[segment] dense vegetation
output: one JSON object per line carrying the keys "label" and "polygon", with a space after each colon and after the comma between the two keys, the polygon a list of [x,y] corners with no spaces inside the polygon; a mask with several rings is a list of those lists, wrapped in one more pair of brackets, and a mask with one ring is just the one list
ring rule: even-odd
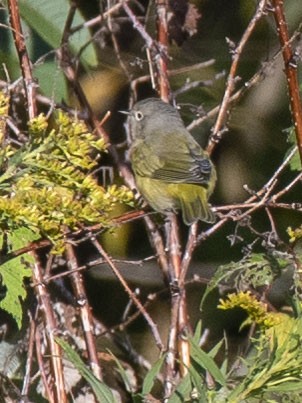
{"label": "dense vegetation", "polygon": [[[75,401],[259,402],[300,401],[302,393],[301,304],[301,197],[302,113],[299,83],[300,79],[302,10],[297,1],[259,0],[134,2],[9,0],[0,2],[0,237],[1,243],[0,266],[1,292],[0,401],[66,402]],[[146,207],[137,193],[127,153],[131,139],[126,117],[120,110],[130,110],[135,101],[154,95],[177,106],[189,130],[211,156],[217,168],[218,182],[211,201],[216,220],[215,224],[195,223],[188,229],[176,214],[165,218]]]}

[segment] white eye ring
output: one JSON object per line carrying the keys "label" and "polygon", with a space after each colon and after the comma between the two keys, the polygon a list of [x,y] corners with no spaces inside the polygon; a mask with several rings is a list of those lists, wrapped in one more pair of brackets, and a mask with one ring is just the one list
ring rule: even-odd
{"label": "white eye ring", "polygon": [[141,121],[144,117],[143,113],[140,111],[136,111],[134,115],[136,120],[139,121]]}

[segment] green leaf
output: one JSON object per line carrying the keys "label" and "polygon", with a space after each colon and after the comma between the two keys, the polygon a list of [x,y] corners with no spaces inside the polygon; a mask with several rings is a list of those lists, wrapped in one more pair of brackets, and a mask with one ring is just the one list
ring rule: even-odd
{"label": "green leaf", "polygon": [[200,373],[193,367],[195,366],[190,366],[189,371],[190,376],[193,384],[195,388],[198,395],[199,402],[204,402],[207,400],[205,390],[206,388],[204,380]]}
{"label": "green leaf", "polygon": [[55,338],[56,341],[61,347],[64,351],[68,360],[72,363],[82,376],[89,384],[93,390],[94,393],[99,402],[110,403],[114,402],[115,399],[111,390],[106,384],[97,379],[91,371],[84,363],[80,357],[66,341],[60,338]]}
{"label": "green leaf", "polygon": [[34,66],[34,77],[38,80],[41,91],[47,96],[51,98],[54,97],[59,100],[68,99],[68,94],[66,82],[63,71],[58,68],[56,61],[52,61],[48,62]]}
{"label": "green leaf", "polygon": [[[22,325],[22,318],[23,314],[21,301],[26,298],[26,291],[23,285],[24,278],[31,277],[31,270],[26,266],[34,261],[33,257],[28,254],[24,254],[12,259],[0,265],[0,273],[4,283],[7,288],[7,292],[5,298],[0,303],[0,307],[10,314],[11,314],[20,329]],[[11,247],[13,251],[23,247],[37,238],[37,236],[34,232],[24,227],[22,227],[7,235],[8,243]]]}
{"label": "green leaf", "polygon": [[[70,2],[67,0],[54,0],[50,1],[46,0],[21,0],[19,4],[21,15],[22,17],[33,30],[37,32],[44,41],[50,46],[55,49],[59,47],[62,39],[62,36],[70,7]],[[83,28],[71,36],[71,50],[75,55],[79,53],[84,45],[88,43],[91,38],[88,28]],[[95,52],[91,43],[85,50],[84,54],[84,60],[91,65],[96,65],[97,62]],[[84,20],[78,11],[76,11],[73,22],[73,26],[77,26],[85,22]]]}
{"label": "green leaf", "polygon": [[269,386],[269,391],[272,392],[292,392],[299,391],[299,393],[302,389],[302,380],[301,382],[295,381],[285,381],[279,385],[273,386]]}
{"label": "green leaf", "polygon": [[217,365],[211,356],[207,353],[203,351],[193,339],[190,339],[191,356],[194,361],[199,365],[210,373],[213,377],[215,381],[224,386],[226,382],[225,378]]}
{"label": "green leaf", "polygon": [[289,166],[292,171],[301,171],[301,161],[300,156],[298,152],[298,150],[296,150],[295,154],[293,156],[290,161]]}
{"label": "green leaf", "polygon": [[128,377],[127,373],[123,367],[120,362],[114,355],[110,350],[109,353],[111,355],[115,362],[118,368],[118,372],[119,372],[122,378],[128,392],[131,393],[132,393],[132,389],[130,380],[129,379],[129,375]]}
{"label": "green leaf", "polygon": [[192,390],[192,386],[191,377],[189,373],[180,381],[180,382],[174,392],[168,400],[168,403],[182,403],[189,400]]}
{"label": "green leaf", "polygon": [[193,338],[194,341],[198,344],[202,334],[202,322],[200,319],[197,323],[194,333]]}
{"label": "green leaf", "polygon": [[151,392],[152,389],[154,384],[154,380],[159,373],[164,362],[166,355],[163,355],[152,367],[148,372],[146,376],[145,377],[143,384],[142,391],[143,396],[144,396]]}
{"label": "green leaf", "polygon": [[285,131],[288,133],[287,140],[287,141],[291,146],[287,151],[285,155],[284,160],[286,159],[293,150],[296,147],[296,151],[290,161],[289,166],[292,171],[301,171],[301,162],[299,154],[297,147],[297,143],[296,139],[295,128],[291,127]]}

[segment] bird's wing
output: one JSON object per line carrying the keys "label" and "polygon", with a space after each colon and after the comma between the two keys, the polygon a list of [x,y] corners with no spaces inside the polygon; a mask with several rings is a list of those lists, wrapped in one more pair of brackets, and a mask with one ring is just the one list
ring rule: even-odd
{"label": "bird's wing", "polygon": [[206,185],[210,178],[212,170],[212,165],[208,157],[198,144],[194,142],[185,143],[178,147],[177,142],[169,146],[166,143],[164,148],[155,147],[146,143],[140,143],[139,147],[133,147],[131,158],[137,175],[158,179],[168,183],[190,183]]}

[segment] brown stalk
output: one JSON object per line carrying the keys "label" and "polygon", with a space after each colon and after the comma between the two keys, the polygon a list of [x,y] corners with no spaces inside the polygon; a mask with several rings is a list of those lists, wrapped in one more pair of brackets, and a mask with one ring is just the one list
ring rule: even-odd
{"label": "brown stalk", "polygon": [[167,19],[168,1],[166,0],[156,0],[157,22],[158,42],[165,50],[159,58],[159,74],[158,78],[160,98],[165,102],[169,102],[170,98],[170,88],[168,76],[167,60],[168,38],[168,23]]}
{"label": "brown stalk", "polygon": [[[62,359],[62,354],[60,346],[55,342],[55,338],[57,331],[57,324],[50,297],[46,287],[43,283],[43,279],[42,268],[37,255],[33,251],[32,253],[35,259],[35,262],[33,266],[33,278],[36,284],[37,282],[36,291],[38,298],[39,306],[44,315],[45,328],[47,337],[51,364],[53,377],[53,388],[52,392],[54,401],[57,402],[63,403],[67,402],[67,398],[65,390],[64,377]],[[46,391],[48,386],[44,384]]]}
{"label": "brown stalk", "polygon": [[94,326],[93,323],[93,318],[90,307],[88,303],[86,292],[81,273],[78,270],[78,264],[73,247],[70,243],[66,243],[66,255],[69,269],[71,273],[70,277],[75,296],[80,313],[80,317],[84,334],[87,350],[88,357],[90,366],[93,373],[97,379],[102,380],[102,372],[99,363],[95,341],[95,337],[93,333]]}
{"label": "brown stalk", "polygon": [[28,400],[28,394],[30,385],[32,365],[33,361],[34,349],[35,342],[36,326],[36,314],[34,318],[33,318],[31,313],[29,310],[28,314],[29,318],[29,330],[28,345],[26,363],[25,367],[25,371],[22,388],[22,398],[19,403],[26,403]]}
{"label": "brown stalk", "polygon": [[[43,279],[42,268],[38,256],[32,251],[31,253],[35,260],[33,267],[33,281],[38,284],[36,288],[40,309],[42,309],[44,314],[44,320],[46,325],[49,351],[53,377],[53,390],[49,390],[48,385],[43,378],[44,382],[45,390],[48,391],[49,401],[62,402],[67,402],[67,399],[65,390],[63,368],[61,356],[61,349],[55,342],[54,338],[57,327],[55,316],[52,307],[50,298],[46,288],[42,283]],[[12,26],[15,45],[19,59],[28,106],[28,113],[29,119],[33,119],[37,115],[36,94],[36,85],[33,78],[30,60],[29,59],[22,30],[18,4],[17,0],[9,0],[8,2],[11,26]],[[37,356],[38,360],[41,358],[38,352]]]}
{"label": "brown stalk", "polygon": [[30,120],[34,118],[37,114],[36,95],[36,90],[37,84],[34,79],[32,74],[31,63],[29,59],[22,29],[18,5],[18,0],[8,0],[9,13],[15,45],[20,63],[21,70],[24,82],[24,87],[27,101],[28,105],[28,115]]}
{"label": "brown stalk", "polygon": [[[170,280],[171,304],[171,320],[168,339],[168,351],[165,363],[165,372],[166,374],[164,386],[165,390],[165,398],[169,397],[173,390],[173,386],[177,369],[176,367],[177,357],[180,361],[180,370],[182,375],[185,375],[190,363],[190,359],[188,343],[187,339],[181,337],[183,330],[189,328],[186,302],[185,281],[180,281],[181,275],[181,250],[177,217],[174,213],[169,216],[169,225],[166,226],[166,237],[168,244]],[[168,22],[167,18],[168,8],[168,1],[156,0],[157,24],[157,36],[159,47],[165,51],[157,52],[156,57],[158,60],[158,75],[157,77],[160,97],[164,102],[169,102],[170,98],[170,89],[168,75],[167,58],[168,40]]]}
{"label": "brown stalk", "polygon": [[35,341],[36,355],[40,374],[43,385],[45,389],[45,394],[49,403],[57,403],[57,399],[56,401],[54,395],[49,381],[47,377],[45,365],[43,361],[42,353],[41,336],[40,330],[38,326],[36,326],[35,333]]}
{"label": "brown stalk", "polygon": [[161,269],[161,271],[163,275],[163,279],[166,285],[168,286],[170,277],[169,272],[169,264],[162,236],[153,221],[150,217],[146,216],[144,219],[146,226],[148,230],[148,234],[150,234],[150,241],[156,252],[159,265]]}
{"label": "brown stalk", "polygon": [[287,24],[283,8],[284,0],[272,0],[273,10],[276,25],[283,56],[289,94],[292,118],[294,124],[297,144],[301,162],[302,162],[302,109],[299,89],[299,85],[297,71],[297,62],[296,57],[298,56],[294,54],[291,47]]}

